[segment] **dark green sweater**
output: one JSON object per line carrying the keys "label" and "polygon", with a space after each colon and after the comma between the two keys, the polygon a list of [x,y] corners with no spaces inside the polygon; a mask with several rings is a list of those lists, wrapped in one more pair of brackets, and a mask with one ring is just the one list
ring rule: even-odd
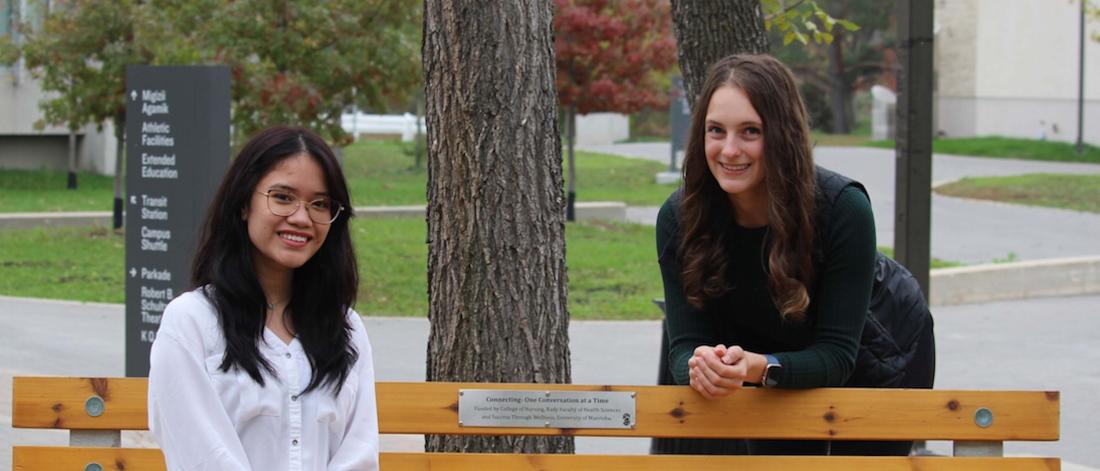
{"label": "dark green sweater", "polygon": [[727,295],[700,310],[688,304],[683,288],[678,248],[679,230],[674,200],[670,198],[661,208],[657,220],[656,241],[664,287],[670,350],[669,365],[678,384],[689,384],[687,362],[697,346],[736,345],[755,353],[775,355],[784,367],[778,386],[790,388],[828,387],[842,386],[852,373],[872,287],[876,246],[874,220],[869,200],[858,188],[848,187],[842,191],[831,208],[817,208],[829,212],[831,230],[820,239],[825,258],[819,266],[815,286],[810,288],[811,302],[804,323],[783,322],[769,294],[764,247],[768,228],[743,228],[733,222],[729,239],[730,271],[725,279],[733,287]]}

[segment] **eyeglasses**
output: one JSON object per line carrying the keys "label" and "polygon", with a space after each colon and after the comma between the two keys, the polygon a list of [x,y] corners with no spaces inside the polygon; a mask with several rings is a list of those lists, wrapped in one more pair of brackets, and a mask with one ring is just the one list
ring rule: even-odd
{"label": "eyeglasses", "polygon": [[[268,209],[275,215],[285,217],[292,215],[301,207],[302,200],[292,193],[279,190],[269,190],[265,192],[258,192],[266,197]],[[310,219],[314,222],[320,224],[331,224],[345,208],[328,197],[322,197],[306,203],[307,212]]]}

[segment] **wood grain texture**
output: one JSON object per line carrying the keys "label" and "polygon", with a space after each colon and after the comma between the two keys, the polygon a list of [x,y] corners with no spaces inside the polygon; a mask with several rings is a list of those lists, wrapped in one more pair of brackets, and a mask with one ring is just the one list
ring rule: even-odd
{"label": "wood grain texture", "polygon": [[703,469],[734,469],[741,471],[805,470],[824,471],[875,470],[882,471],[920,470],[925,471],[983,470],[996,471],[1055,471],[1060,469],[1060,460],[1056,458],[961,458],[939,457],[806,457],[760,456],[605,455],[520,455],[457,453],[389,453],[382,456],[382,469],[409,471],[443,470],[454,471],[478,471],[504,469],[514,470],[561,471],[595,470],[606,471],[697,471]]}
{"label": "wood grain texture", "polygon": [[[18,428],[113,430],[147,430],[147,380],[143,378],[84,378],[62,377],[13,377],[12,426]],[[104,407],[102,415],[95,417],[89,416],[85,409],[85,402],[94,395],[103,399]]]}
{"label": "wood grain texture", "polygon": [[[382,433],[404,434],[527,435],[819,439],[1053,441],[1060,438],[1060,399],[1059,392],[848,389],[774,390],[745,389],[723,400],[707,401],[686,386],[535,385],[529,384],[382,382],[377,385],[380,429]],[[623,430],[530,428],[480,428],[458,426],[458,393],[460,389],[564,390],[577,391],[632,391],[637,393],[637,428]],[[13,428],[101,429],[146,430],[146,381],[142,379],[112,378],[108,379],[19,377],[13,379]],[[101,417],[87,417],[82,404],[97,388],[104,392],[105,412]],[[991,427],[983,428],[974,424],[974,412],[983,407],[994,413]]]}
{"label": "wood grain texture", "polygon": [[84,470],[87,464],[98,463],[104,471],[162,471],[167,468],[160,449],[112,448],[13,446],[12,462],[14,471],[29,471]]}
{"label": "wood grain texture", "polygon": [[[1029,440],[1046,441],[1059,439],[1060,395],[1056,392],[1028,391],[968,391],[848,389],[775,390],[745,389],[723,400],[707,401],[686,386],[611,386],[443,383],[379,383],[380,427],[386,433],[493,434],[668,437],[875,440]],[[633,391],[637,393],[637,427],[632,430],[458,427],[458,389],[577,390]],[[974,413],[983,406],[993,412],[992,426],[983,428],[974,424]]]}
{"label": "wood grain texture", "polygon": [[[889,471],[917,470],[926,471],[982,470],[999,471],[1056,471],[1060,469],[1060,460],[1056,458],[961,458],[939,457],[824,457],[621,455],[572,455],[449,453],[382,453],[380,457],[381,468],[386,470],[417,471],[439,470],[458,471],[480,471],[501,469],[542,471],[615,470],[650,471],[693,471],[701,469],[736,469],[741,471],[802,469],[818,471],[840,471],[866,469]],[[162,471],[166,469],[162,453],[155,449],[44,447],[15,447],[13,451],[14,471],[81,470],[89,463],[98,463],[107,471]]]}

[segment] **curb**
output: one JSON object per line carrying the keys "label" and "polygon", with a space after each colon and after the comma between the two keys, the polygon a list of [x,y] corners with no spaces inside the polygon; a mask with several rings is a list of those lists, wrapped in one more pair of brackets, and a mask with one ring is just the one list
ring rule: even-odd
{"label": "curb", "polygon": [[0,214],[0,229],[26,229],[38,227],[102,226],[109,226],[112,222],[112,212],[105,211],[101,212],[50,212],[28,213],[16,213]]}
{"label": "curb", "polygon": [[[39,227],[104,226],[111,225],[112,212],[52,212],[0,214],[0,229],[23,229]],[[577,220],[603,220],[626,221],[626,204],[622,202],[577,202],[575,208]],[[415,217],[424,218],[426,214],[425,206],[411,205],[407,206],[379,206],[359,207],[354,209],[355,216],[369,219],[380,218],[394,218]]]}
{"label": "curb", "polygon": [[951,305],[1047,297],[1082,295],[1100,293],[1100,255],[1050,259],[936,269],[930,272],[930,305]]}

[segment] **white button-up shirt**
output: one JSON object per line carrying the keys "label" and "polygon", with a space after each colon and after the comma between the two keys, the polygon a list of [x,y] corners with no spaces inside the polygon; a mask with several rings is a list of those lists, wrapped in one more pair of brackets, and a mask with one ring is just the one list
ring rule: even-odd
{"label": "white button-up shirt", "polygon": [[199,289],[182,295],[168,304],[152,349],[149,382],[149,425],[165,456],[169,470],[377,470],[379,445],[371,347],[361,317],[349,309],[348,322],[353,328],[351,340],[359,354],[338,396],[333,396],[331,387],[320,387],[301,395],[311,379],[312,371],[304,351],[297,338],[287,344],[266,328],[258,350],[278,375],[272,376],[261,368],[265,382],[262,387],[245,372],[234,367],[228,372],[220,371],[226,345],[215,310]]}

